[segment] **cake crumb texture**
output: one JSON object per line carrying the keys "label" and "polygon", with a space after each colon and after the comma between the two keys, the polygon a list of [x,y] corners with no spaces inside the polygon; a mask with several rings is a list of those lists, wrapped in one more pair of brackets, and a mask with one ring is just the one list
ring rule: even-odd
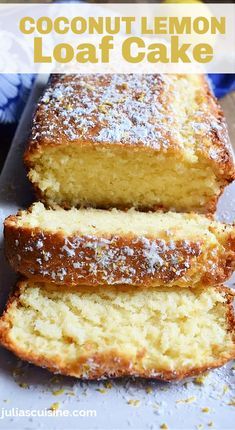
{"label": "cake crumb texture", "polygon": [[194,375],[211,368],[220,366],[235,357],[234,334],[234,319],[232,307],[233,296],[231,291],[222,287],[212,288],[206,290],[152,289],[131,289],[127,287],[118,290],[114,287],[97,288],[96,292],[89,287],[85,286],[75,289],[71,287],[69,291],[62,287],[22,280],[10,301],[0,323],[0,335],[1,343],[14,352],[21,358],[47,368],[52,371],[81,378],[92,379],[120,376],[138,376],[169,380],[180,379],[189,375]]}

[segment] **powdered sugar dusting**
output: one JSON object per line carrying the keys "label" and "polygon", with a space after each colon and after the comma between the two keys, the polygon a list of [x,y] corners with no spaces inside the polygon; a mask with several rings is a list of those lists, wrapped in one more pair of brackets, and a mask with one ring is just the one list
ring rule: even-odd
{"label": "powdered sugar dusting", "polygon": [[53,76],[39,104],[37,113],[34,119],[31,140],[32,146],[45,142],[61,144],[66,140],[73,142],[80,140],[95,144],[101,143],[112,144],[139,145],[159,150],[166,151],[174,146],[181,153],[186,147],[189,158],[193,155],[197,157],[202,151],[211,162],[221,163],[220,169],[224,168],[224,160],[228,161],[226,166],[233,171],[231,151],[225,122],[217,103],[208,92],[206,84],[199,78],[192,78],[186,75],[136,74],[78,74]]}
{"label": "powdered sugar dusting", "polygon": [[180,142],[180,135],[174,124],[172,110],[168,94],[166,90],[170,84],[170,78],[162,75],[125,75],[121,74],[105,75],[85,75],[61,75],[58,81],[54,79],[47,89],[41,100],[40,111],[40,124],[36,116],[33,129],[32,139],[37,140],[41,137],[48,139],[53,139],[53,143],[59,143],[63,134],[71,141],[75,141],[81,138],[95,142],[135,144],[139,144],[159,149],[168,147],[171,141]]}
{"label": "powdered sugar dusting", "polygon": [[[28,274],[32,273],[39,274],[46,279],[58,282],[83,283],[92,285],[100,284],[127,284],[132,285],[147,283],[154,280],[160,283],[167,283],[179,281],[186,282],[188,274],[193,260],[201,255],[201,246],[199,242],[165,240],[159,239],[154,240],[144,236],[131,239],[115,236],[108,238],[89,235],[83,236],[54,238],[52,246],[50,240],[45,233],[36,242],[34,236],[22,243],[19,235],[19,246],[22,251],[23,260],[22,265]],[[22,240],[25,240],[23,235]]]}

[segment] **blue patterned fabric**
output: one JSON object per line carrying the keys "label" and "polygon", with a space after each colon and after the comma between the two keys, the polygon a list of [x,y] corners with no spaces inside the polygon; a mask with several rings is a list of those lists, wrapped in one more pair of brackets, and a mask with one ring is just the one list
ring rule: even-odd
{"label": "blue patterned fabric", "polygon": [[235,91],[235,74],[209,74],[209,77],[212,83],[212,87],[217,98],[218,97],[219,98],[225,96],[228,92]]}
{"label": "blue patterned fabric", "polygon": [[[31,88],[35,75],[29,74],[0,74],[0,123],[13,123],[18,121],[20,117]],[[221,97],[231,91],[235,90],[235,74],[210,74],[209,77],[216,96]]]}
{"label": "blue patterned fabric", "polygon": [[35,75],[27,74],[0,74],[0,123],[13,123],[18,121],[20,117],[31,88]]}

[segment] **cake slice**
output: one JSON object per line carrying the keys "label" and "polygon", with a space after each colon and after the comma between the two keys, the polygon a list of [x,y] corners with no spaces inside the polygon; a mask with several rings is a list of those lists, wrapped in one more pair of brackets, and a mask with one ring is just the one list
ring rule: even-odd
{"label": "cake slice", "polygon": [[235,265],[235,226],[216,222],[202,215],[195,214],[163,213],[145,213],[132,210],[125,212],[113,209],[112,211],[93,209],[46,209],[42,203],[36,203],[27,211],[21,211],[15,216],[8,217],[5,221],[5,246],[6,256],[14,269],[24,275],[35,280],[77,285],[124,284],[151,286],[168,286],[193,287],[214,285],[226,280],[231,275]]}
{"label": "cake slice", "polygon": [[160,208],[182,212],[214,212],[217,200],[224,187],[234,179],[235,172],[226,124],[220,107],[213,96],[203,75],[115,74],[90,74],[86,75],[53,75],[38,105],[34,118],[32,131],[25,157],[29,178],[37,191],[39,199],[50,205],[58,204],[67,208],[74,206],[91,206],[101,208],[116,207],[122,209],[132,207],[147,210],[153,210]]}
{"label": "cake slice", "polygon": [[135,376],[168,380],[175,380],[197,374],[208,369],[220,366],[235,357],[234,330],[234,318],[232,304],[233,295],[230,290],[220,287],[201,290],[180,289],[132,289],[128,286],[121,289],[109,286],[99,288],[95,291],[90,287],[82,286],[78,289],[72,288],[68,289],[50,284],[41,285],[30,280],[20,282],[14,296],[10,298],[5,312],[0,321],[0,342],[22,359],[47,368],[52,371],[81,378],[92,379],[108,377]]}

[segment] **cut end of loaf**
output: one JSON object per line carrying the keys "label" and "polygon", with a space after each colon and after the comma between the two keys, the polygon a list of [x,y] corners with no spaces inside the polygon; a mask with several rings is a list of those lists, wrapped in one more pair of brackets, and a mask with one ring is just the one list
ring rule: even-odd
{"label": "cut end of loaf", "polygon": [[196,374],[207,369],[219,366],[235,357],[234,332],[234,323],[232,305],[232,294],[225,288],[213,288],[206,290],[164,290],[152,289],[148,290],[138,289],[134,291],[128,287],[118,288],[108,286],[99,288],[94,292],[91,288],[83,286],[78,291],[71,287],[69,291],[62,287],[25,281],[21,282],[15,295],[10,301],[0,323],[0,335],[2,344],[22,358],[53,371],[81,378],[95,379],[110,376],[138,376],[169,380],[179,379],[185,376]]}
{"label": "cut end of loaf", "polygon": [[158,208],[171,209],[178,211],[214,212],[217,200],[224,187],[235,177],[235,171],[225,121],[221,110],[202,75],[168,75],[114,74],[112,75],[63,75],[55,76],[51,79],[39,104],[34,120],[32,133],[25,160],[29,170],[29,177],[36,189],[40,198],[49,205],[58,204],[65,207],[82,206],[127,208],[131,207],[150,210]]}
{"label": "cut end of loaf", "polygon": [[56,204],[66,207],[79,206],[104,208],[115,207],[123,209],[132,207],[143,210],[162,208],[170,210],[183,211],[214,212],[217,200],[225,183],[223,179],[219,180],[210,165],[202,160],[196,160],[192,163],[185,161],[180,154],[156,154],[152,151],[138,151],[133,152],[133,148],[115,148],[74,144],[55,147],[46,146],[42,152],[31,156],[31,162],[32,166],[29,171],[29,178],[36,188],[41,199],[51,206]]}

